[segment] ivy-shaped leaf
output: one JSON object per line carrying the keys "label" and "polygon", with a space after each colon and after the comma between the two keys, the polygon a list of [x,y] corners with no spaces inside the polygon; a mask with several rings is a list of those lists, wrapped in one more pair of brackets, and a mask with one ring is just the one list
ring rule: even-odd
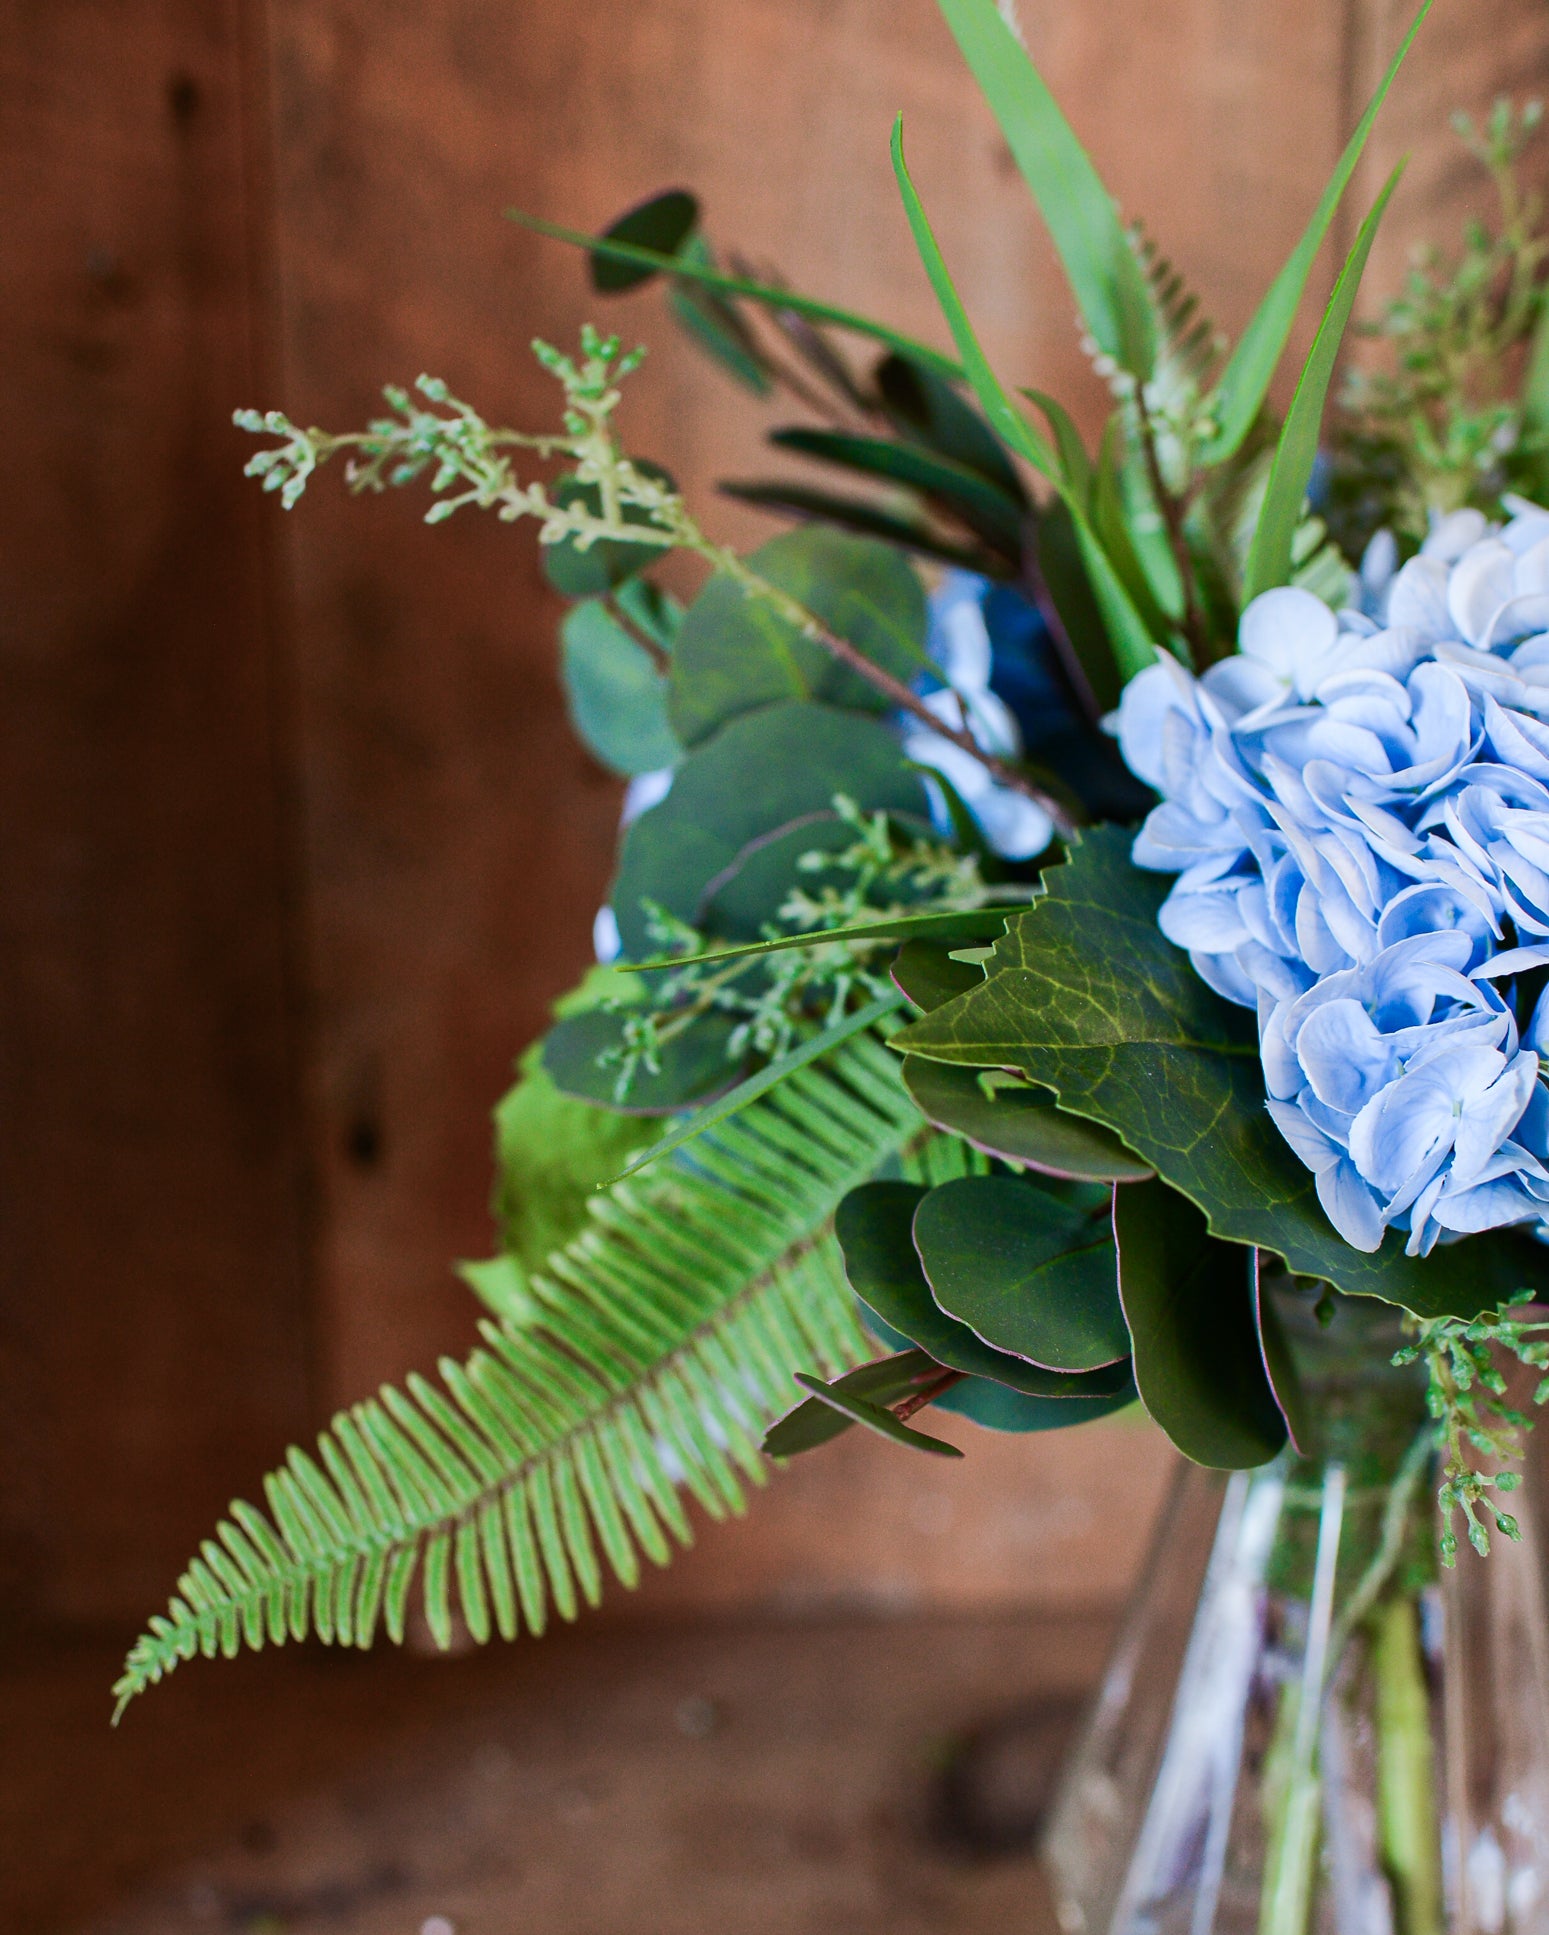
{"label": "ivy-shaped leaf", "polygon": [[1337,1236],[1318,1203],[1313,1178],[1287,1147],[1267,1114],[1253,1016],[1217,998],[1155,925],[1169,882],[1135,868],[1127,856],[1132,835],[1117,827],[1088,832],[1063,866],[1045,870],[1045,896],[1028,912],[1012,918],[988,965],[986,983],[917,1020],[892,1038],[899,1051],[972,1066],[1016,1068],[1055,1091],[1063,1108],[1103,1124],[1205,1212],[1214,1235],[1276,1252],[1293,1272],[1329,1282],[1346,1293],[1377,1296],[1423,1316],[1475,1316],[1525,1287],[1549,1294],[1549,1251],[1509,1231],[1488,1232],[1418,1259],[1404,1255],[1402,1233],[1392,1231],[1377,1254],[1358,1252]]}

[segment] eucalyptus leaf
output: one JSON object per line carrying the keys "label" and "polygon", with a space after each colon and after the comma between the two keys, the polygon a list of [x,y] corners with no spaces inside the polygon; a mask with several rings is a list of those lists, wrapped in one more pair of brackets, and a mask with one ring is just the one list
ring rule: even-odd
{"label": "eucalyptus leaf", "polygon": [[1471,1318],[1525,1287],[1549,1295],[1549,1251],[1506,1230],[1471,1236],[1464,1248],[1408,1258],[1398,1231],[1373,1255],[1354,1250],[1333,1231],[1317,1201],[1313,1178],[1286,1146],[1266,1112],[1253,1016],[1215,996],[1155,925],[1169,881],[1134,868],[1127,854],[1132,835],[1116,827],[1086,832],[1065,865],[1045,870],[1044,895],[1029,912],[1014,916],[988,964],[986,983],[901,1029],[891,1042],[901,1052],[971,1066],[1016,1068],[1055,1092],[1063,1109],[1103,1124],[1206,1213],[1215,1236],[1272,1250],[1295,1272],[1325,1281],[1350,1294],[1374,1295],[1428,1317],[1455,1314]]}
{"label": "eucalyptus leaf", "polygon": [[1338,278],[1306,362],[1280,436],[1250,549],[1244,593],[1248,601],[1291,580],[1294,546],[1316,457],[1328,390],[1376,231],[1403,171],[1402,163],[1394,170],[1361,227],[1355,243]]}
{"label": "eucalyptus leaf", "polygon": [[983,1428],[1006,1433],[1027,1433],[1067,1429],[1113,1415],[1136,1403],[1135,1383],[1126,1362],[1119,1388],[1109,1395],[1046,1397],[1023,1393],[991,1379],[970,1377],[948,1389],[934,1401],[935,1408],[961,1415]]}
{"label": "eucalyptus leaf", "polygon": [[713,1013],[698,1018],[662,1046],[658,1073],[641,1067],[621,1100],[616,1096],[621,1066],[599,1058],[622,1050],[627,1014],[595,1009],[557,1021],[543,1040],[542,1069],[564,1095],[631,1115],[667,1115],[735,1086],[744,1065],[729,1058],[728,1043],[735,1024],[729,1016]]}
{"label": "eucalyptus leaf", "polygon": [[621,775],[629,776],[673,766],[683,751],[667,720],[667,684],[650,654],[599,599],[588,599],[573,607],[561,625],[561,672],[571,718],[579,737],[602,763]]}
{"label": "eucalyptus leaf", "polygon": [[1041,76],[1003,17],[995,0],[939,0],[942,12],[997,121],[1055,243],[1087,327],[1101,350],[1142,381],[1151,377],[1156,350],[1153,314],[1142,274],[1114,202]]}
{"label": "eucalyptus leaf", "polygon": [[[861,1366],[834,1381],[829,1390],[882,1407],[897,1403],[940,1376],[941,1367],[923,1351],[911,1348]],[[770,1427],[761,1448],[771,1457],[787,1458],[828,1443],[852,1427],[854,1420],[832,1405],[811,1396]]]}
{"label": "eucalyptus leaf", "polygon": [[1211,1239],[1201,1211],[1166,1185],[1155,1181],[1116,1193],[1114,1216],[1121,1296],[1133,1345],[1136,1383],[1147,1411],[1184,1455],[1200,1465],[1224,1469],[1252,1468],[1269,1460],[1286,1441],[1286,1425],[1268,1380],[1259,1338],[1253,1252]]}
{"label": "eucalyptus leaf", "polygon": [[959,1459],[964,1455],[958,1447],[904,1424],[890,1411],[808,1374],[796,1372],[796,1382],[811,1393],[815,1400],[830,1407],[851,1423],[859,1424],[897,1444],[933,1455]]}
{"label": "eucalyptus leaf", "polygon": [[1286,1426],[1291,1445],[1299,1456],[1315,1456],[1318,1448],[1317,1419],[1311,1408],[1273,1291],[1276,1276],[1283,1285],[1286,1280],[1263,1251],[1254,1250],[1254,1284],[1258,1335],[1270,1388]]}
{"label": "eucalyptus leaf", "polygon": [[[856,837],[853,825],[832,812],[811,814],[755,838],[706,886],[695,923],[703,930],[730,937],[756,937],[778,920],[793,888],[799,885],[815,893],[825,885],[825,869],[801,866],[808,857],[836,853],[852,845]],[[827,884],[847,887],[853,877],[830,872]]]}
{"label": "eucalyptus leaf", "polygon": [[1047,1175],[1091,1182],[1133,1183],[1153,1175],[1152,1167],[1128,1150],[1116,1135],[1096,1123],[1060,1110],[1053,1092],[1038,1086],[999,1086],[987,1092],[979,1071],[910,1055],[904,1061],[904,1083],[919,1109],[934,1125],[960,1136],[987,1154],[1031,1167]]}
{"label": "eucalyptus leaf", "polygon": [[590,255],[671,274],[725,295],[748,297],[776,310],[785,310],[818,322],[827,322],[890,347],[923,366],[950,378],[964,374],[954,359],[882,323],[839,306],[745,276],[729,274],[642,245],[590,234],[510,208],[505,211],[506,218],[537,234],[578,247]]}
{"label": "eucalyptus leaf", "polygon": [[846,794],[867,811],[888,810],[924,819],[929,812],[923,783],[904,761],[896,735],[879,719],[817,703],[785,702],[737,716],[683,759],[666,799],[637,818],[626,830],[612,900],[625,953],[638,961],[656,952],[643,902],[652,900],[685,921],[695,918],[707,888],[755,838],[807,815],[831,811],[835,794]]}
{"label": "eucalyptus leaf", "polygon": [[912,1237],[913,1216],[928,1190],[907,1182],[875,1181],[849,1193],[837,1211],[835,1229],[844,1257],[846,1276],[862,1302],[868,1327],[884,1326],[887,1333],[917,1345],[942,1365],[1001,1383],[1018,1392],[1056,1402],[1107,1399],[1131,1389],[1128,1366],[1121,1363],[1082,1374],[1058,1372],[993,1349],[964,1324],[947,1315],[934,1300]]}
{"label": "eucalyptus leaf", "polygon": [[[683,618],[673,656],[668,713],[683,743],[695,747],[731,719],[780,700],[812,699],[850,710],[879,713],[891,710],[891,701],[817,642],[804,636],[766,600],[750,596],[736,580],[721,573],[710,578]],[[905,683],[930,663],[925,654],[926,610],[923,590],[911,566],[893,547],[815,525],[782,534],[748,556],[749,568],[795,600],[884,671]]]}
{"label": "eucalyptus leaf", "polygon": [[[699,206],[694,194],[680,188],[658,193],[622,214],[603,233],[603,240],[642,246],[666,257],[676,257],[696,228],[699,220]],[[651,280],[659,271],[656,267],[622,260],[618,256],[594,249],[589,264],[592,286],[598,293],[613,294],[631,290]]]}
{"label": "eucalyptus leaf", "polygon": [[1030,1180],[1001,1175],[962,1178],[939,1185],[924,1197],[914,1216],[914,1240],[935,1299],[945,1312],[967,1324],[985,1343],[1056,1371],[1090,1371],[1128,1356],[1129,1342],[1117,1293],[1112,1234],[1106,1217],[1096,1218],[1060,1200]]}

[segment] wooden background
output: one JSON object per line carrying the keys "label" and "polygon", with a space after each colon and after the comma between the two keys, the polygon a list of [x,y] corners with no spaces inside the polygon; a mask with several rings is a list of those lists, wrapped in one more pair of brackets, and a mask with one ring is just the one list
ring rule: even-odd
{"label": "wooden background", "polygon": [[[428,531],[414,501],[350,502],[328,480],[289,518],[242,480],[234,404],[281,402],[298,418],[341,427],[365,415],[380,384],[432,370],[499,420],[545,421],[553,396],[525,349],[535,332],[564,343],[591,309],[576,260],[501,220],[508,203],[584,225],[674,181],[702,191],[715,235],[783,268],[797,283],[940,337],[892,192],[884,142],[895,109],[954,269],[1003,371],[1068,396],[1091,427],[1102,403],[1077,349],[1071,302],[1005,152],[928,0],[520,0],[15,0],[0,47],[0,315],[5,343],[7,514],[0,529],[0,1258],[0,1570],[11,1616],[126,1626],[153,1607],[212,1516],[337,1404],[469,1340],[473,1311],[449,1264],[489,1248],[487,1114],[552,997],[577,975],[609,868],[618,790],[570,740],[555,679],[554,620],[527,535],[467,517]],[[1028,40],[1128,211],[1141,213],[1229,328],[1240,324],[1299,228],[1406,18],[1408,0],[1021,0]],[[1109,1605],[1130,1575],[1168,1461],[1147,1429],[1122,1425],[1044,1441],[978,1441],[965,1469],[920,1493],[880,1447],[848,1446],[783,1482],[746,1527],[708,1544],[657,1592],[677,1604],[1030,1599]],[[1446,128],[1446,111],[1549,82],[1549,11],[1540,0],[1441,0],[1376,138],[1364,198],[1403,149],[1415,158],[1375,257],[1370,286],[1392,288],[1414,235],[1451,235],[1481,187]],[[679,344],[654,296],[613,311],[653,352],[627,409],[633,447],[667,461],[704,506],[715,478],[753,464],[762,416]],[[754,518],[722,505],[711,523],[752,540]]]}

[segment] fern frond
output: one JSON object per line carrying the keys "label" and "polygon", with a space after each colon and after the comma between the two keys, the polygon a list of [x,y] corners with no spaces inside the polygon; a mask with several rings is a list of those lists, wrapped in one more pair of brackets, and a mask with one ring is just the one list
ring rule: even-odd
{"label": "fern frond", "polygon": [[1186,401],[1191,409],[1211,386],[1225,346],[1225,338],[1201,308],[1200,299],[1138,221],[1129,230],[1131,244],[1142,270],[1155,321],[1157,355],[1152,384],[1157,391],[1160,411],[1172,415],[1177,405]]}
{"label": "fern frond", "polygon": [[265,1484],[268,1515],[239,1502],[186,1570],[169,1605],[132,1649],[116,1689],[120,1707],[184,1660],[311,1636],[340,1645],[368,1646],[379,1629],[401,1642],[417,1577],[427,1626],[439,1645],[449,1644],[456,1612],[474,1639],[543,1631],[551,1610],[566,1620],[601,1596],[604,1560],[626,1587],[637,1582],[642,1555],[659,1565],[691,1537],[685,1492],[715,1518],[743,1510],[745,1482],[763,1483],[762,1431],[792,1403],[795,1369],[835,1374],[869,1356],[831,1228],[839,1199],[890,1162],[909,1174],[965,1160],[960,1143],[939,1148],[901,1085],[897,1057],[866,1035],[807,1067],[655,1168],[596,1197],[588,1224],[530,1280],[533,1303],[521,1321],[485,1321],[483,1346],[462,1363],[442,1360],[439,1384],[417,1376],[337,1416],[312,1455],[296,1449]]}

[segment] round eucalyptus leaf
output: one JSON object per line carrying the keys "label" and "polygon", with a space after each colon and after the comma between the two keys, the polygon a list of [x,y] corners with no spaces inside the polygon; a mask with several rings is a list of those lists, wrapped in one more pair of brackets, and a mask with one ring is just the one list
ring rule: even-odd
{"label": "round eucalyptus leaf", "polygon": [[1266,1372],[1258,1322],[1257,1286],[1252,1249],[1211,1239],[1204,1215],[1187,1199],[1158,1180],[1116,1192],[1114,1216],[1121,1292],[1132,1338],[1137,1386],[1147,1411],[1184,1455],[1200,1465],[1222,1469],[1246,1469],[1265,1463],[1286,1443],[1287,1427]]}
{"label": "round eucalyptus leaf", "polygon": [[641,1067],[622,1100],[615,1099],[620,1070],[618,1062],[601,1062],[600,1056],[621,1046],[626,1017],[618,1012],[591,1010],[558,1021],[543,1040],[542,1066],[561,1092],[625,1114],[654,1115],[671,1113],[730,1089],[745,1071],[745,1062],[728,1057],[728,1042],[736,1024],[732,1017],[714,1013],[702,1016],[664,1044],[659,1054],[660,1070],[655,1074]]}
{"label": "round eucalyptus leaf", "polygon": [[[1029,1166],[1052,1177],[1095,1182],[1129,1183],[1144,1180],[1155,1172],[1128,1149],[1113,1131],[1061,1110],[1052,1091],[1035,1085],[985,1087],[980,1070],[906,1055],[903,1068],[905,1084],[921,1112],[937,1126],[961,1136],[985,1153]],[[915,999],[913,989],[900,980],[905,992]]]}
{"label": "round eucalyptus leaf", "polygon": [[[732,718],[781,700],[812,699],[851,710],[886,712],[892,702],[774,610],[767,600],[751,597],[733,578],[714,575],[684,615],[674,654],[668,705],[674,729],[686,745],[696,746]],[[781,535],[748,556],[750,569],[793,598],[875,664],[905,683],[929,664],[925,654],[926,607],[922,587],[911,566],[895,547],[814,524]]]}
{"label": "round eucalyptus leaf", "polygon": [[834,813],[812,813],[751,840],[722,872],[706,884],[696,917],[696,925],[725,938],[750,941],[762,938],[766,924],[776,922],[792,890],[799,886],[818,892],[825,883],[837,886],[851,877],[821,868],[802,867],[807,856],[838,852],[855,843],[855,828]]}
{"label": "round eucalyptus leaf", "polygon": [[1001,1383],[971,1377],[951,1388],[934,1402],[939,1409],[959,1413],[984,1428],[1002,1432],[1023,1433],[1063,1429],[1108,1416],[1133,1404],[1137,1393],[1126,1364],[1121,1387],[1107,1396],[1049,1397],[1026,1395]]}
{"label": "round eucalyptus leaf", "polygon": [[[555,590],[569,599],[602,596],[662,559],[666,551],[660,543],[637,543],[616,539],[599,539],[583,548],[572,538],[541,547],[540,556],[545,575]],[[569,477],[558,480],[549,494],[556,504],[583,503],[593,514],[601,514],[600,487]],[[670,486],[674,480],[664,468],[645,460],[635,460],[637,470]],[[643,507],[628,507],[623,512],[624,523],[648,526],[651,522]]]}
{"label": "round eucalyptus leaf", "polygon": [[666,683],[648,651],[625,629],[599,599],[586,599],[568,612],[561,628],[561,671],[571,718],[579,736],[601,763],[624,777],[674,766],[682,751],[667,721]]}
{"label": "round eucalyptus leaf", "polygon": [[860,1424],[893,1442],[938,1456],[960,1458],[964,1455],[958,1447],[912,1428],[878,1405],[805,1373],[796,1373],[796,1381],[820,1402],[829,1406],[852,1423]]}
{"label": "round eucalyptus leaf", "polygon": [[1107,1398],[1130,1384],[1128,1369],[1124,1364],[1079,1375],[1050,1370],[993,1349],[964,1324],[947,1315],[934,1300],[912,1239],[913,1214],[927,1193],[925,1187],[905,1182],[875,1181],[851,1191],[839,1205],[835,1225],[848,1280],[862,1302],[865,1321],[887,1341],[902,1340],[924,1349],[940,1364],[1055,1402]]}
{"label": "round eucalyptus leaf", "polygon": [[1057,1198],[1029,1180],[1003,1176],[957,1178],[930,1191],[917,1208],[913,1224],[914,1241],[936,1302],[993,1347],[1058,1371],[1088,1371],[1128,1356],[1130,1343],[1117,1290],[1113,1238],[1107,1221]]}
{"label": "round eucalyptus leaf", "polygon": [[[940,1375],[941,1367],[924,1352],[902,1342],[894,1355],[859,1366],[831,1383],[828,1390],[881,1407],[895,1404]],[[811,1395],[775,1423],[766,1434],[761,1448],[771,1457],[787,1458],[822,1445],[845,1433],[856,1421],[831,1403]]]}
{"label": "round eucalyptus leaf", "polygon": [[[621,242],[675,256],[697,227],[700,207],[694,195],[684,189],[662,191],[620,215],[603,233],[603,239]],[[616,294],[641,286],[662,271],[649,266],[615,259],[594,251],[589,258],[592,287],[599,293]]]}
{"label": "round eucalyptus leaf", "polygon": [[952,960],[950,948],[927,940],[908,940],[898,954],[891,971],[893,980],[916,1008],[928,1012],[984,982],[983,970],[975,965]]}
{"label": "round eucalyptus leaf", "polygon": [[640,816],[626,831],[612,902],[626,954],[639,960],[657,952],[641,901],[652,900],[687,921],[697,918],[707,888],[736,861],[750,842],[807,816],[830,813],[835,793],[846,793],[866,810],[881,809],[923,818],[927,809],[922,783],[904,762],[896,736],[883,721],[818,703],[784,702],[736,718],[683,759],[666,800]]}

